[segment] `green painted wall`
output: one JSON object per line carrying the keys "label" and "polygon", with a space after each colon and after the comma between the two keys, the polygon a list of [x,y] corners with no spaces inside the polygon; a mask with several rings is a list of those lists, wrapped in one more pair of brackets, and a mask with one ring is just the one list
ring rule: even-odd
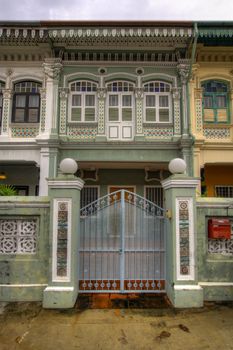
{"label": "green painted wall", "polygon": [[48,208],[49,201],[47,197],[1,197],[0,204],[0,219],[6,219],[34,217],[38,218],[39,222],[38,238],[36,254],[8,254],[10,255],[0,254],[0,301],[35,301],[42,300],[43,290],[48,282],[48,271],[49,247],[48,243],[49,231],[49,206]]}
{"label": "green painted wall", "polygon": [[[213,254],[208,253],[208,231],[207,226],[208,218],[215,217],[223,217],[233,219],[233,209],[226,209],[232,202],[232,200],[211,198],[199,198],[197,204],[202,204],[202,206],[197,208],[197,247],[198,261],[197,259],[198,267],[198,277],[199,283],[204,282],[218,283],[214,286],[204,286],[204,296],[205,300],[233,300],[233,286],[216,285],[219,283],[233,283],[233,255]],[[212,202],[212,206],[207,207],[203,207],[203,204],[210,205]],[[216,206],[222,205],[222,208]]]}

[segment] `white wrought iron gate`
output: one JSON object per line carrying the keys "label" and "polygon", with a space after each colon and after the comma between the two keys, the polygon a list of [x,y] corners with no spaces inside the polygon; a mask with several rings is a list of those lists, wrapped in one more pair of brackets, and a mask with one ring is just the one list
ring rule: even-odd
{"label": "white wrought iron gate", "polygon": [[164,230],[165,223],[164,210],[153,203],[140,196],[125,190],[120,190],[103,197],[95,201],[81,209],[81,229],[79,247],[79,291],[93,293],[109,292],[113,293],[148,292],[161,292],[165,291],[165,243]]}

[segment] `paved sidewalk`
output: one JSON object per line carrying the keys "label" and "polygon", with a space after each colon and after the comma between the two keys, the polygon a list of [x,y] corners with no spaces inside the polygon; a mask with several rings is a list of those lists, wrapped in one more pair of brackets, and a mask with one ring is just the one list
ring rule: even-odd
{"label": "paved sidewalk", "polygon": [[0,350],[73,350],[81,349],[86,350],[110,350],[120,349],[145,350],[164,349],[175,350],[179,349],[186,350],[216,350],[228,350],[233,349],[233,304],[223,305],[209,304],[202,309],[192,310],[156,309],[95,309],[79,310],[75,309],[69,310],[44,310],[39,303],[13,303],[5,305],[0,303]]}

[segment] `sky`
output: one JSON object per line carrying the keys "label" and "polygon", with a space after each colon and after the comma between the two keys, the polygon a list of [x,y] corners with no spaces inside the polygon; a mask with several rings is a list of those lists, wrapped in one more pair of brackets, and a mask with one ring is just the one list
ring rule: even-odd
{"label": "sky", "polygon": [[226,20],[233,21],[233,0],[0,0],[0,20],[20,20],[24,21],[43,20]]}

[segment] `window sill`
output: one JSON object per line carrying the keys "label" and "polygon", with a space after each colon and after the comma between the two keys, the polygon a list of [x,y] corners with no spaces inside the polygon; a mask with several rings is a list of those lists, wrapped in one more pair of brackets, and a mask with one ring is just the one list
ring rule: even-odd
{"label": "window sill", "polygon": [[226,123],[225,124],[221,123],[205,123],[204,125],[203,123],[203,128],[217,128],[215,127],[222,128],[229,128],[229,130],[232,126],[232,124]]}
{"label": "window sill", "polygon": [[37,123],[29,123],[25,122],[19,123],[13,123],[13,122],[8,126],[13,127],[27,127],[25,126],[30,127],[37,127],[41,124],[39,122]]}
{"label": "window sill", "polygon": [[79,126],[84,127],[88,126],[97,127],[98,125],[98,123],[96,121],[92,122],[76,122],[68,121],[68,126]]}

